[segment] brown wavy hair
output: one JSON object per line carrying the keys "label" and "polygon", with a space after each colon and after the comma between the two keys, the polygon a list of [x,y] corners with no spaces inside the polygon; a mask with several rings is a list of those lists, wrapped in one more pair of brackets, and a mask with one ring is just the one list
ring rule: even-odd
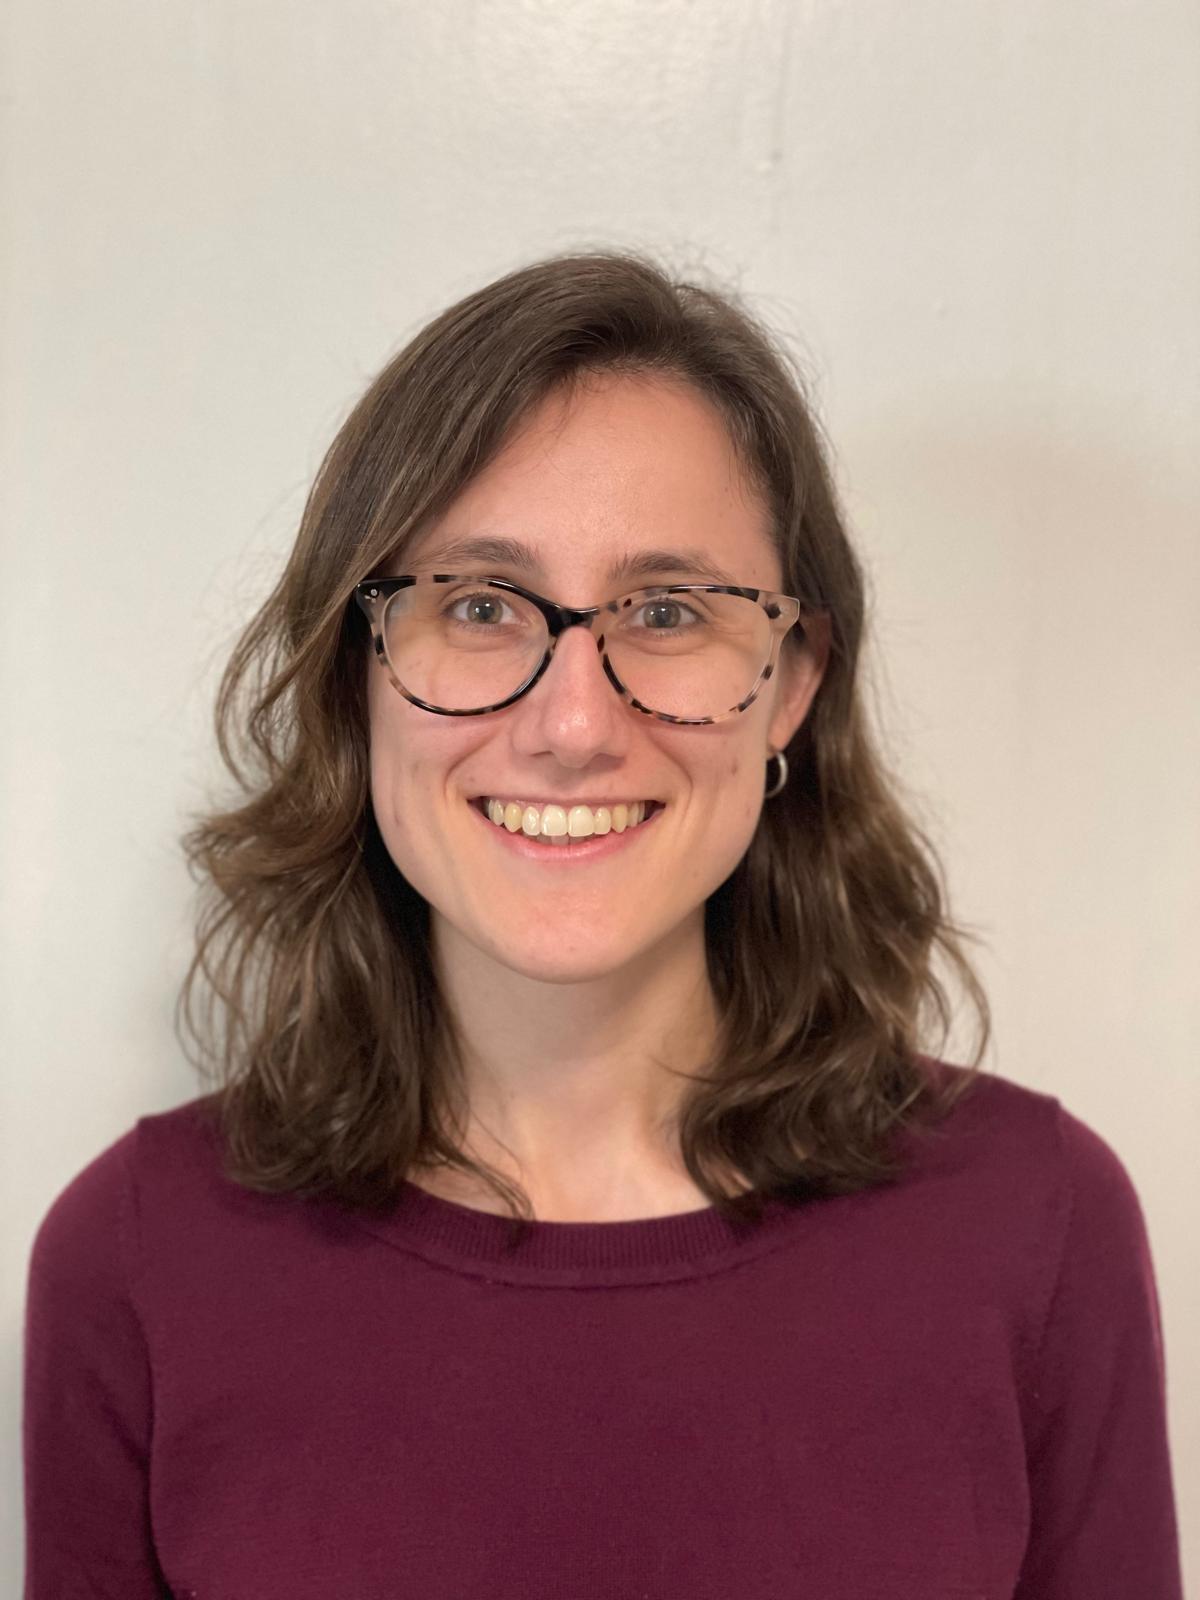
{"label": "brown wavy hair", "polygon": [[[790,781],[765,806],[744,859],[705,904],[707,967],[719,1017],[717,1044],[681,1103],[678,1139],[691,1180],[729,1220],[756,1221],[764,1199],[848,1192],[893,1180],[900,1168],[890,1137],[949,1109],[978,1071],[991,1029],[988,1001],[948,912],[943,867],[883,763],[869,728],[859,671],[864,634],[864,577],[839,513],[822,433],[793,360],[736,295],[677,278],[645,254],[603,251],[554,257],[507,274],[443,311],[382,368],[336,434],[315,477],[283,575],[240,636],[219,685],[215,715],[218,749],[239,790],[236,802],[189,816],[182,844],[198,897],[195,950],[175,1007],[221,1120],[226,1176],[251,1189],[321,1194],[351,1208],[388,1208],[414,1165],[451,1167],[485,1181],[512,1214],[516,1243],[533,1217],[525,1191],[465,1152],[461,1043],[430,959],[428,907],[384,849],[370,801],[365,673],[372,667],[366,621],[351,600],[354,584],[378,571],[453,500],[540,400],[597,372],[661,375],[687,381],[721,410],[746,472],[770,506],[785,591],[829,612],[832,636],[825,676],[787,752]],[[938,951],[956,972],[979,1016],[978,1045],[969,1067],[948,1073],[920,1047],[935,1015],[945,1044],[953,1010],[933,962]]]}

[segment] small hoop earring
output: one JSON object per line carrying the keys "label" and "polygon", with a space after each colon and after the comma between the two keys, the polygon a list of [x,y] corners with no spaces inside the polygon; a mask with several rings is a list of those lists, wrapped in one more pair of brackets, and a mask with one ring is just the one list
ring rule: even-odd
{"label": "small hoop earring", "polygon": [[773,787],[765,791],[764,798],[770,798],[779,793],[786,784],[788,775],[788,767],[786,757],[782,751],[771,752],[768,758],[768,763],[773,758],[779,763],[779,775],[778,780]]}

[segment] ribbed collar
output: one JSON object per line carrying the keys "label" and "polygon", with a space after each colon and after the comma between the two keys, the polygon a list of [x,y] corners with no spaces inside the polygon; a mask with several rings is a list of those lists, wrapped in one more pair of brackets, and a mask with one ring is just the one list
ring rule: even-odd
{"label": "ribbed collar", "polygon": [[785,1242],[804,1221],[813,1201],[798,1207],[779,1201],[768,1202],[760,1226],[729,1223],[711,1206],[677,1214],[640,1220],[591,1223],[534,1221],[523,1243],[510,1250],[509,1219],[438,1197],[410,1182],[405,1182],[392,1211],[380,1217],[354,1213],[354,1222],[396,1247],[411,1251],[439,1265],[493,1281],[565,1287],[620,1285],[671,1281],[710,1274],[740,1264]]}

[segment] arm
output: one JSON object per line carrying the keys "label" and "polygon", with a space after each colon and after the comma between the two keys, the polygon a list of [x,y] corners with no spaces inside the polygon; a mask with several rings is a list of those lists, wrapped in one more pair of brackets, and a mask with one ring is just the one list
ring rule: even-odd
{"label": "arm", "polygon": [[1060,1106],[1058,1122],[1069,1187],[1069,1211],[1058,1274],[1034,1364],[1027,1444],[1032,1526],[1015,1600],[1183,1600],[1166,1416],[1165,1369],[1159,1306],[1145,1223],[1136,1192],[1119,1158],[1099,1136]]}
{"label": "arm", "polygon": [[170,1594],[156,1560],[150,1526],[148,1485],[152,1408],[151,1374],[143,1330],[129,1291],[137,1225],[128,1162],[135,1135],[132,1131],[93,1160],[54,1200],[35,1235],[30,1258],[24,1334],[23,1432],[26,1554],[25,1600],[161,1600]]}

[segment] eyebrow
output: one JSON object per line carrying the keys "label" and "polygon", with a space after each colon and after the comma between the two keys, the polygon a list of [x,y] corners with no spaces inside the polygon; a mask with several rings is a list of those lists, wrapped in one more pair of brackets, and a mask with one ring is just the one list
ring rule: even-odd
{"label": "eyebrow", "polygon": [[[736,587],[739,581],[724,570],[703,550],[689,547],[672,549],[655,547],[626,552],[609,567],[606,580],[613,584],[635,578],[650,578],[668,572],[707,579]],[[529,575],[539,575],[543,568],[537,551],[512,538],[480,535],[455,539],[420,557],[420,566],[444,570],[456,563],[480,563],[490,568],[499,566],[515,568]]]}

